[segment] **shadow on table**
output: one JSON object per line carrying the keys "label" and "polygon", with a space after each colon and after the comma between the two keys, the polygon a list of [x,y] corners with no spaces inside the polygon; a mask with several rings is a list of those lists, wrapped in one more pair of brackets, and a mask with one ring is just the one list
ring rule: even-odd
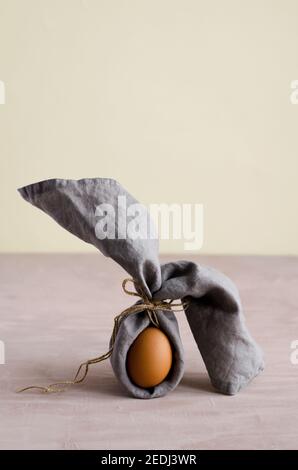
{"label": "shadow on table", "polygon": [[131,397],[128,393],[121,385],[117,380],[113,373],[109,374],[105,373],[102,377],[94,376],[89,376],[83,384],[79,384],[75,387],[82,389],[79,391],[82,391],[98,395],[103,395],[117,397]]}
{"label": "shadow on table", "polygon": [[207,374],[201,373],[193,373],[185,372],[185,373],[178,387],[180,391],[187,390],[198,392],[208,392],[213,394],[217,392],[215,390],[213,387]]}
{"label": "shadow on table", "polygon": [[[96,370],[96,365],[91,368],[89,373],[84,382],[66,386],[63,394],[71,394],[75,393],[79,394],[88,392],[88,394],[112,396],[117,397],[122,397],[129,396],[127,392],[123,389],[117,380],[108,364],[105,366],[101,365]],[[53,370],[53,363],[51,363],[51,371],[46,364],[39,364],[32,368],[26,367],[25,379],[24,377],[18,379],[18,386],[14,389],[16,391],[28,386],[36,386],[47,387],[55,383],[59,383],[65,381],[71,381],[75,377],[76,369],[69,366],[63,366],[56,364]],[[25,395],[32,393],[42,393],[41,391],[32,389],[22,393]],[[56,395],[56,393],[48,394],[46,396]]]}
{"label": "shadow on table", "polygon": [[[76,384],[67,386],[64,393],[79,393],[77,394],[86,393],[96,395],[120,397],[132,397],[121,385],[115,377],[109,364],[103,364],[98,366],[94,365],[83,383]],[[40,364],[32,370],[26,369],[26,379],[22,379],[22,383],[18,380],[20,384],[19,388],[25,387],[30,385],[47,386],[55,382],[61,382],[65,380],[72,380],[76,371],[69,366],[56,365],[54,371],[51,364],[51,370],[44,364]],[[210,382],[208,375],[204,373],[186,372],[183,378],[174,391],[180,393],[190,392],[203,393],[216,393]],[[25,394],[30,393],[30,391],[26,391]]]}

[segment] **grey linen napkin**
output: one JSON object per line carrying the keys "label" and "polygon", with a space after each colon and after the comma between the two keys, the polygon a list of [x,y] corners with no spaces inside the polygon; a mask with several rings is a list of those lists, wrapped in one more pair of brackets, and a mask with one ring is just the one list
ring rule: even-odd
{"label": "grey linen napkin", "polygon": [[[77,180],[51,179],[20,188],[19,191],[23,198],[49,215],[64,228],[86,242],[95,245],[104,255],[113,259],[120,265],[136,280],[148,297],[155,300],[180,299],[187,301],[186,316],[196,342],[201,353],[213,386],[221,393],[235,394],[257,375],[264,368],[262,352],[250,335],[246,327],[237,289],[230,279],[214,269],[187,261],[179,261],[160,265],[158,253],[158,239],[152,236],[152,222],[147,209],[136,200],[115,180],[103,178]],[[111,363],[116,376],[129,393],[138,398],[153,398],[163,396],[175,388],[182,378],[184,369],[184,358],[177,320],[171,311],[158,311],[157,315],[161,329],[166,333],[171,342],[173,350],[173,366],[165,381],[151,389],[143,389],[134,385],[127,374],[126,365],[127,352],[137,336],[149,325],[149,318],[145,312],[131,314],[122,321],[116,339],[111,359]],[[140,230],[139,237],[131,236],[123,237],[124,232],[129,234],[128,227],[132,217],[126,210],[130,207],[134,208],[132,213],[137,214],[138,223]],[[108,237],[102,237],[101,232],[97,230],[97,223],[104,218],[110,231]]]}

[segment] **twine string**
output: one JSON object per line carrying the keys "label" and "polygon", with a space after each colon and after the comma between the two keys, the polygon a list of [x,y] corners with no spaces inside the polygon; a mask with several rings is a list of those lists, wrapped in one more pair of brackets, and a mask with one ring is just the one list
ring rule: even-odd
{"label": "twine string", "polygon": [[[142,287],[135,279],[127,278],[122,281],[122,288],[125,293],[131,296],[135,296],[140,298],[139,302],[129,307],[124,310],[114,318],[114,324],[111,336],[109,350],[100,356],[86,361],[81,364],[80,365],[73,379],[73,380],[64,381],[53,383],[47,386],[38,386],[34,385],[23,388],[17,391],[18,394],[28,390],[36,389],[40,390],[44,393],[54,393],[64,391],[68,386],[78,384],[83,382],[87,376],[91,365],[104,361],[112,355],[117,335],[122,321],[128,316],[135,313],[146,311],[150,322],[156,327],[159,328],[159,323],[157,313],[159,310],[176,312],[183,311],[187,308],[187,302],[175,302],[172,300],[167,301],[165,300],[162,301],[149,299]],[[135,288],[134,291],[127,289],[127,283],[133,283]]]}

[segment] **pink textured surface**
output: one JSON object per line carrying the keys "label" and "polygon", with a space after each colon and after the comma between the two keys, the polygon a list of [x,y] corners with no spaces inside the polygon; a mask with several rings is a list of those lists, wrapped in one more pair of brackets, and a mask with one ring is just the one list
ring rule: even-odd
{"label": "pink textured surface", "polygon": [[46,395],[35,392],[16,394],[15,389],[30,384],[43,384],[72,377],[79,363],[106,351],[114,315],[130,304],[131,299],[121,292],[121,282],[126,274],[115,263],[98,254],[90,255],[0,255],[0,338],[6,345],[6,365],[0,365],[0,449],[167,449],[250,449],[298,449],[298,367],[290,363],[290,342],[298,338],[298,258],[284,257],[201,257],[196,260],[214,266],[229,275],[239,286],[249,329],[265,351],[266,370],[234,398],[215,393],[209,383],[208,377],[183,313],[179,314],[179,323],[185,350],[186,369],[184,379],[175,391],[163,398],[147,401],[134,399],[125,395],[113,375],[109,362],[93,366],[85,384],[74,387],[61,394]]}

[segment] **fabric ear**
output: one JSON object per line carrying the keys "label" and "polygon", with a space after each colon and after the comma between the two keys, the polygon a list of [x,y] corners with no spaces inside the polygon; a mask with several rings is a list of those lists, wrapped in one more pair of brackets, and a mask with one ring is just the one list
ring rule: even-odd
{"label": "fabric ear", "polygon": [[[135,200],[116,180],[105,178],[75,180],[55,179],[43,181],[20,188],[19,191],[23,198],[49,215],[65,229],[86,242],[92,244],[106,256],[110,257],[123,267],[131,276],[139,282],[149,298],[151,297],[151,292],[161,288],[161,277],[158,253],[158,239],[155,233],[154,225],[146,208]],[[134,209],[139,222],[142,232],[140,237],[127,236],[127,231],[131,225]],[[104,239],[97,230],[100,217],[103,213],[106,221],[114,232]]]}
{"label": "fabric ear", "polygon": [[246,385],[264,368],[263,355],[259,347],[253,339],[246,327],[239,295],[236,287],[228,277],[214,269],[186,261],[179,261],[172,263],[168,263],[162,266],[162,288],[153,295],[154,299],[159,300],[181,298],[189,304],[186,310],[186,316],[193,335],[204,361],[212,384],[221,393],[233,395]]}

